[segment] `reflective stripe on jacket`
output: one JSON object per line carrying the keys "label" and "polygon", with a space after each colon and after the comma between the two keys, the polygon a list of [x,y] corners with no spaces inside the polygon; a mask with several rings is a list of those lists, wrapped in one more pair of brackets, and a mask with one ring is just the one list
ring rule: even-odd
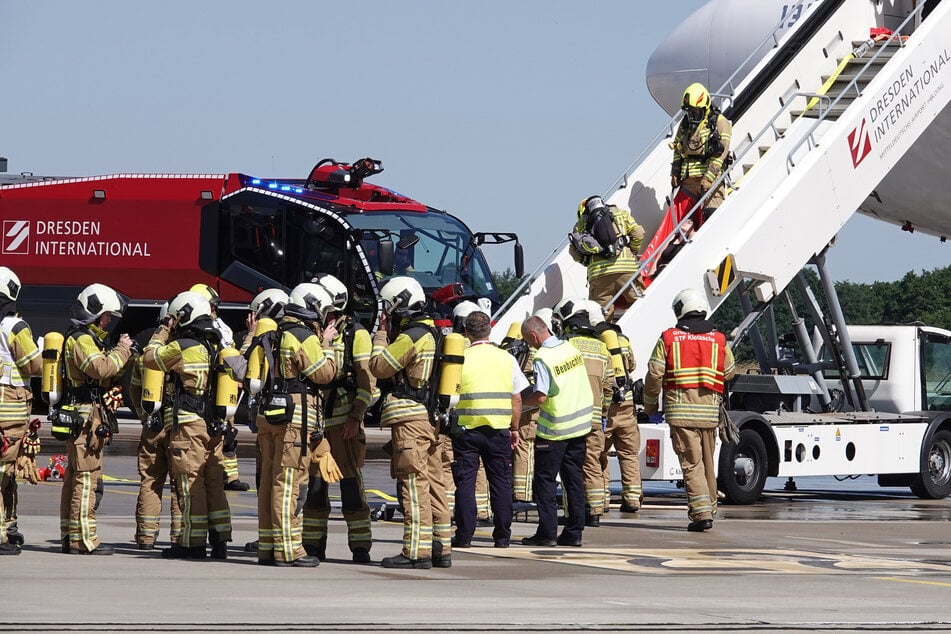
{"label": "reflective stripe on jacket", "polygon": [[724,387],[724,368],[726,353],[725,335],[717,331],[702,333],[691,333],[675,328],[665,330],[662,337],[666,354],[667,364],[664,386],[665,390],[705,387],[722,395]]}
{"label": "reflective stripe on jacket", "polygon": [[513,389],[512,362],[509,353],[489,343],[481,343],[466,349],[460,385],[460,399],[456,407],[460,425],[468,429],[484,426],[488,426],[494,429],[508,429],[512,418],[512,393]]}

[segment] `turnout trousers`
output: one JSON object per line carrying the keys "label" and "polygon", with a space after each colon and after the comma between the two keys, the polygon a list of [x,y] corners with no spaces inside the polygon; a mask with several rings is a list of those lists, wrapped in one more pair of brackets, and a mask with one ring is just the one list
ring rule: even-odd
{"label": "turnout trousers", "polygon": [[477,512],[477,475],[481,472],[480,464],[484,466],[488,484],[494,524],[493,539],[497,542],[509,540],[511,535],[512,508],[511,487],[510,435],[507,429],[499,430],[485,426],[464,431],[461,436],[452,441],[455,458],[452,467],[456,491],[455,517],[457,542],[467,543],[471,541],[476,527]]}
{"label": "turnout trousers", "polygon": [[605,434],[605,444],[601,459],[604,477],[605,495],[605,509],[610,503],[610,483],[609,454],[612,447],[615,449],[620,470],[622,487],[622,500],[627,507],[640,508],[643,499],[642,482],[639,461],[640,437],[633,401],[629,399],[620,404],[612,403],[608,411],[608,425]]}
{"label": "turnout trousers", "polygon": [[211,437],[203,420],[199,419],[186,422],[179,422],[178,428],[171,431],[169,443],[169,468],[174,481],[173,491],[177,497],[182,519],[182,533],[179,543],[184,547],[204,547],[207,539],[230,541],[230,509],[225,498],[223,502],[225,508],[221,509],[222,501],[216,497],[219,486],[223,487],[221,469],[215,469],[214,454],[221,444],[221,437]]}
{"label": "turnout trousers", "polygon": [[[343,423],[325,428],[324,434],[329,443],[331,454],[343,475],[340,484],[342,512],[348,531],[348,545],[352,553],[355,548],[370,550],[372,543],[369,507],[367,503],[362,471],[366,454],[366,434],[361,424],[357,437],[349,439],[343,437]],[[329,484],[321,478],[317,464],[312,462],[309,468],[309,478],[307,495],[303,509],[303,543],[310,545],[326,544],[328,529],[328,520],[331,510],[329,495]]]}
{"label": "turnout trousers", "polygon": [[566,523],[562,535],[567,539],[581,539],[584,526],[584,500],[583,467],[586,450],[585,436],[564,440],[547,440],[535,437],[535,473],[533,483],[539,521],[535,536],[541,539],[555,539],[557,530],[556,476],[560,475],[566,510]]}
{"label": "turnout trousers", "polygon": [[512,463],[513,467],[513,499],[518,502],[531,502],[533,498],[533,490],[532,483],[534,471],[534,449],[535,433],[537,425],[538,409],[524,412],[520,416],[518,431],[518,443],[513,451]]}
{"label": "turnout trousers", "polygon": [[259,417],[257,440],[261,458],[260,481],[258,493],[258,559],[264,561],[275,561],[289,563],[306,556],[302,540],[303,519],[299,505],[300,489],[306,485],[311,458],[308,444],[302,445],[300,423],[271,424]]}
{"label": "turnout trousers", "polygon": [[100,421],[98,409],[89,404],[82,404],[76,410],[82,414],[85,421],[78,437],[68,439],[66,444],[68,464],[65,470],[60,505],[60,529],[62,541],[67,542],[70,549],[80,552],[90,552],[100,545],[96,527],[96,509],[98,505],[97,494],[101,492],[101,485],[104,439],[98,437],[93,433]]}
{"label": "turnout trousers", "polygon": [[605,434],[599,425],[590,432],[585,438],[585,453],[583,469],[585,501],[585,513],[595,516],[603,515],[606,490],[601,462],[601,457],[604,451]]}
{"label": "turnout trousers", "polygon": [[411,560],[431,558],[434,542],[440,544],[442,556],[451,554],[451,514],[446,498],[447,485],[445,481],[444,446],[437,439],[434,428],[426,416],[395,421],[391,427],[393,448],[392,469],[398,480],[404,508],[404,528],[402,554]]}
{"label": "turnout trousers", "polygon": [[[139,443],[137,461],[140,478],[140,486],[136,504],[136,531],[134,539],[137,544],[154,544],[159,533],[163,494],[166,482],[170,475],[168,450],[171,427],[167,426],[158,432],[153,432],[143,428]],[[180,543],[182,527],[181,512],[178,506],[178,499],[173,478],[170,501],[171,521],[170,542],[174,544]]]}
{"label": "turnout trousers", "polygon": [[714,458],[715,443],[717,438],[717,427],[705,428],[680,427],[671,425],[670,430],[673,447],[680,460],[688,502],[688,516],[691,521],[712,520],[717,508],[717,488]]}

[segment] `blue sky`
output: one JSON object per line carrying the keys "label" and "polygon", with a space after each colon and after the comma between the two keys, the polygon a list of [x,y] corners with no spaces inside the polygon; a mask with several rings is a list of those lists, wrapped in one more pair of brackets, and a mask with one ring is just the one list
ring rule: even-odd
{"label": "blue sky", "polygon": [[[262,176],[303,177],[320,157],[350,161],[367,155],[382,160],[386,171],[373,181],[458,215],[475,230],[518,232],[522,238],[529,270],[541,262],[570,228],[579,199],[605,191],[668,119],[647,93],[643,74],[650,53],[677,23],[703,4],[703,0],[570,2],[560,0],[512,2],[363,1],[358,3],[303,1],[270,2],[221,1],[141,3],[104,0],[99,2],[8,2],[0,4],[0,63],[5,81],[0,103],[0,155],[9,158],[9,171],[68,176],[124,172],[243,172]],[[951,249],[931,237],[903,233],[891,226],[857,216],[845,227],[828,259],[835,278],[863,282],[896,279],[910,271],[951,265]],[[512,264],[508,246],[486,251],[496,269]]]}

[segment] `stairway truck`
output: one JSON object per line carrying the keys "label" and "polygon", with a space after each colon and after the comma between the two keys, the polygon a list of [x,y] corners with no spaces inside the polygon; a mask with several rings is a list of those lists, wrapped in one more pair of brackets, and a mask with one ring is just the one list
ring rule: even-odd
{"label": "stairway truck", "polygon": [[273,287],[290,288],[321,273],[331,273],[347,285],[357,317],[371,329],[377,320],[379,284],[391,274],[408,275],[418,280],[430,296],[438,298],[431,308],[448,316],[459,298],[487,297],[497,307],[500,299],[481,249],[482,244],[516,243],[516,272],[521,272],[521,245],[512,233],[473,233],[460,218],[365,180],[383,170],[380,161],[365,158],[350,164],[324,158],[303,178],[264,178],[243,174],[121,174],[73,178],[0,175],[0,220],[2,224],[2,256],[4,264],[16,271],[24,286],[17,305],[36,333],[64,328],[69,306],[82,288],[93,281],[107,284],[133,298],[120,329],[131,333],[153,327],[159,306],[172,296],[198,282],[214,287],[221,296],[223,317],[236,328],[242,328],[248,301],[260,290]]}
{"label": "stairway truck", "polygon": [[[909,326],[849,326],[849,334],[871,411],[846,411],[818,413],[820,388],[811,375],[739,375],[731,387],[729,410],[740,431],[739,445],[717,445],[717,484],[727,503],[750,504],[759,498],[769,477],[838,476],[877,475],[880,486],[907,487],[922,499],[941,499],[951,494],[951,331],[915,325]],[[644,480],[682,480],[680,465],[671,445],[667,424],[642,424],[641,470]],[[843,385],[830,370],[825,384],[835,398],[841,399]]]}

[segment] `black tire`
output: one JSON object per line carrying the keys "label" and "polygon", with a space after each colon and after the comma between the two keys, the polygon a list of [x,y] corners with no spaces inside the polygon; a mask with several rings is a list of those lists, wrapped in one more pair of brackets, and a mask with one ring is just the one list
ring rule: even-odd
{"label": "black tire", "polygon": [[924,499],[944,499],[951,493],[951,432],[942,429],[935,432],[926,442],[926,450],[923,456],[919,474],[915,477],[910,486],[912,492],[918,497]]}
{"label": "black tire", "polygon": [[[739,445],[722,445],[720,451],[717,480],[720,491],[725,494],[725,502],[729,504],[752,504],[760,497],[767,477],[768,459],[765,444],[761,436],[753,429],[741,429]],[[738,460],[743,463],[744,471],[738,475],[736,466]]]}

